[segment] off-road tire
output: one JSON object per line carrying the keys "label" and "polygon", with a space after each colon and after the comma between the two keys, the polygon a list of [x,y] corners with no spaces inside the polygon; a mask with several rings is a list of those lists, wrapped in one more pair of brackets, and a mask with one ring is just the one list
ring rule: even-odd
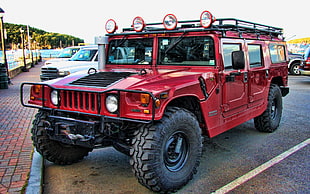
{"label": "off-road tire", "polygon": [[65,144],[49,139],[49,138],[46,132],[43,121],[47,119],[48,113],[43,111],[40,111],[36,114],[35,119],[33,122],[33,127],[31,130],[33,143],[36,149],[43,157],[43,158],[48,160],[56,164],[62,165],[66,165],[71,164],[77,162],[81,160],[86,156],[87,156],[90,151],[92,151],[92,149],[83,147]]}
{"label": "off-road tire", "polygon": [[154,124],[144,125],[137,130],[134,137],[132,149],[130,150],[131,158],[130,162],[134,173],[140,183],[155,192],[173,192],[179,189],[192,179],[199,165],[202,152],[202,141],[201,130],[198,122],[196,118],[192,113],[185,109],[174,107],[168,107],[162,119]]}
{"label": "off-road tire", "polygon": [[278,85],[274,84],[271,84],[268,96],[268,102],[266,110],[259,116],[255,118],[254,119],[255,128],[259,131],[264,132],[269,132],[269,133],[273,132],[278,128],[282,115],[282,96],[281,91]]}

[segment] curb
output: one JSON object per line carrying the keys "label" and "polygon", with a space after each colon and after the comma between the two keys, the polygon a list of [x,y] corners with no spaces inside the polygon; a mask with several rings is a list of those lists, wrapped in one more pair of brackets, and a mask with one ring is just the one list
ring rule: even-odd
{"label": "curb", "polygon": [[40,194],[42,193],[43,175],[43,171],[44,161],[41,155],[34,149],[33,157],[32,162],[29,178],[28,184],[26,190],[26,194]]}

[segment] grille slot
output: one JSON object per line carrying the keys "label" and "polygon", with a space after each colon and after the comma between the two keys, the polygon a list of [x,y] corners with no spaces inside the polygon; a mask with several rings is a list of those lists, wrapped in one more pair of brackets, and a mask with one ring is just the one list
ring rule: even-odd
{"label": "grille slot", "polygon": [[59,77],[58,70],[57,68],[53,68],[47,67],[49,68],[41,68],[41,73],[40,78],[41,76],[41,81],[44,81],[54,79]]}
{"label": "grille slot", "polygon": [[90,113],[94,113],[94,114],[98,113],[98,93],[85,92],[75,91],[68,91],[64,90],[60,92],[61,98],[61,108],[74,111],[86,112]]}
{"label": "grille slot", "polygon": [[98,73],[89,75],[79,79],[70,83],[72,85],[91,86],[99,87],[103,87],[105,88],[112,85],[121,80],[128,77],[135,73],[127,72],[100,72]]}

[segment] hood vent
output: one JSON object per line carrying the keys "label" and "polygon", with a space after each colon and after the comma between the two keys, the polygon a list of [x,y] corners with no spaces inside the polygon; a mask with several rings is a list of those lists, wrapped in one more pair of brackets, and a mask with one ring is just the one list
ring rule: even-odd
{"label": "hood vent", "polygon": [[121,80],[126,78],[135,73],[127,72],[98,72],[100,73],[91,74],[87,76],[81,78],[77,80],[70,83],[70,85],[88,86],[103,87],[108,87],[120,81]]}

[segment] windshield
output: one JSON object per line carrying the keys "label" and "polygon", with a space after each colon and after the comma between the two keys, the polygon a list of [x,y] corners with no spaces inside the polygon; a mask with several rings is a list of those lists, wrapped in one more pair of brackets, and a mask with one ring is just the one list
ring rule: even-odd
{"label": "windshield", "polygon": [[80,49],[78,48],[66,48],[59,54],[58,58],[69,58],[73,56],[71,55],[73,55]]}
{"label": "windshield", "polygon": [[159,49],[158,64],[161,65],[206,65],[213,66],[215,65],[214,44],[212,37],[187,37],[181,36],[179,37],[169,37],[159,38]]}
{"label": "windshield", "polygon": [[71,61],[91,61],[94,57],[96,55],[97,51],[96,49],[83,49],[81,50],[74,55],[72,57],[70,60]]}
{"label": "windshield", "polygon": [[127,65],[136,64],[151,64],[152,60],[153,39],[121,39],[119,40],[112,40],[109,44],[109,49],[108,53],[107,62],[109,64],[129,64]]}

